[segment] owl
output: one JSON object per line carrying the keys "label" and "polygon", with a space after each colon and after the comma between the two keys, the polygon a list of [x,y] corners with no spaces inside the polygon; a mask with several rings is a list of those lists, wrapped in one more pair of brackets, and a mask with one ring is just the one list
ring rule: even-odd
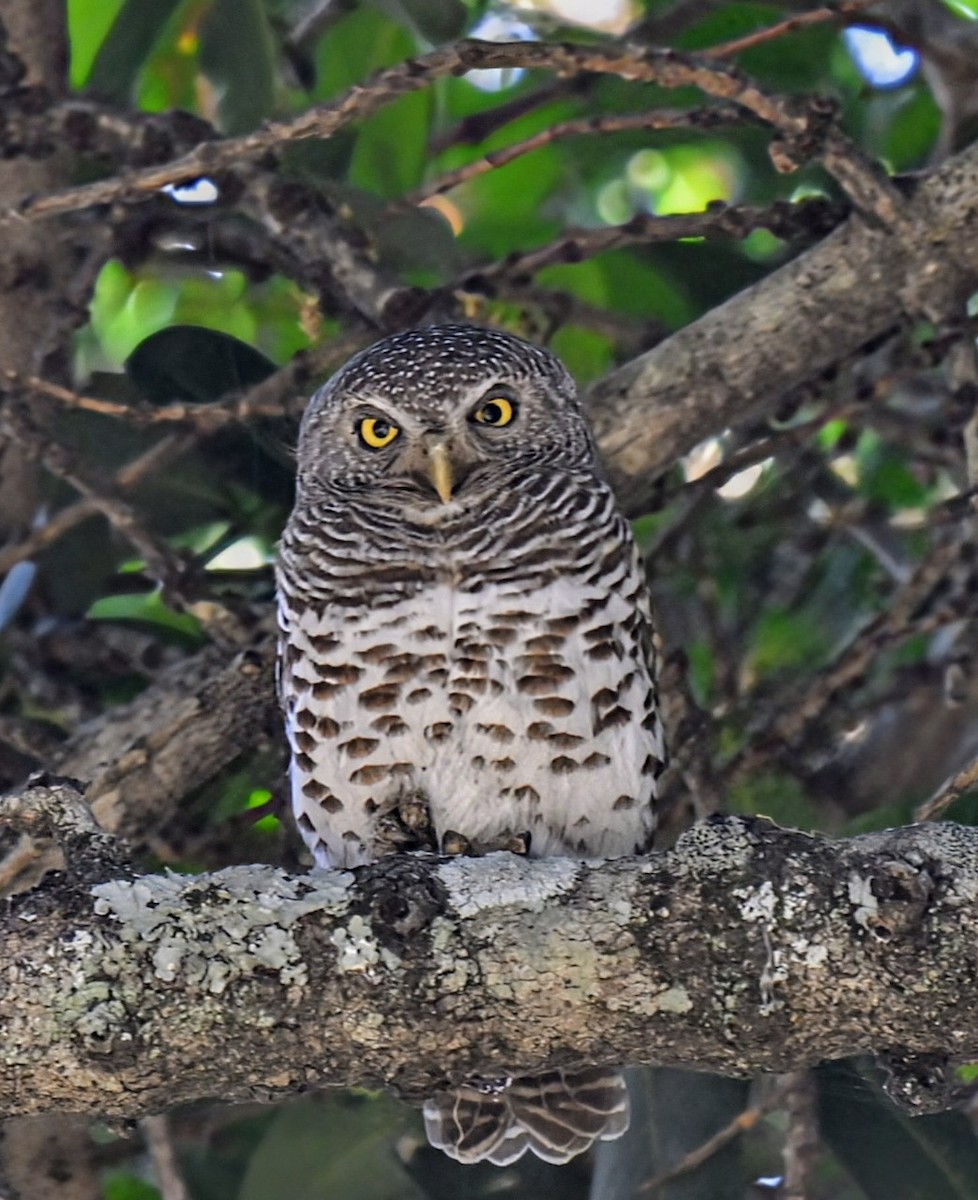
{"label": "owl", "polygon": [[[299,436],[297,498],[281,542],[277,572],[280,632],[279,685],[291,753],[290,782],[294,818],[318,865],[349,868],[416,846],[476,853],[507,846],[535,856],[607,857],[642,853],[652,843],[656,783],[665,765],[649,596],[631,532],[603,475],[572,378],[553,354],[508,334],[466,325],[444,325],[392,335],[355,356],[316,393],[306,411]],[[476,1080],[426,1103],[425,1122],[430,1141],[461,1162],[511,1163],[527,1150],[558,1163],[628,1128],[627,1092],[619,1072],[593,1068],[498,1080]]]}

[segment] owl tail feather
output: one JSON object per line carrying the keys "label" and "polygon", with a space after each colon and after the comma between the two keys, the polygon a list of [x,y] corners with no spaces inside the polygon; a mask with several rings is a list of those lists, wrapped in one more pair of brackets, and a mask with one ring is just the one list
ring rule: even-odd
{"label": "owl tail feather", "polygon": [[574,1071],[556,1070],[543,1074],[482,1083],[473,1082],[427,1101],[424,1107],[425,1128],[430,1143],[461,1163],[488,1161],[500,1166],[511,1164],[529,1150],[547,1162],[561,1164],[588,1149],[595,1140],[612,1140],[622,1135],[629,1126],[628,1092],[621,1072],[604,1068],[588,1068]]}

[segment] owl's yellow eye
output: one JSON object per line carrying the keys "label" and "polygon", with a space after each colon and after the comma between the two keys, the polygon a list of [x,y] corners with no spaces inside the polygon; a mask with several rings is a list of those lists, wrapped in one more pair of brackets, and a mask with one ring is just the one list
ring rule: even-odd
{"label": "owl's yellow eye", "polygon": [[399,436],[400,428],[381,418],[364,418],[358,424],[358,433],[362,444],[371,449],[380,449],[390,445]]}
{"label": "owl's yellow eye", "polygon": [[478,423],[495,427],[502,427],[511,423],[516,414],[516,407],[514,403],[502,396],[496,396],[482,403],[478,409],[472,414],[474,420]]}

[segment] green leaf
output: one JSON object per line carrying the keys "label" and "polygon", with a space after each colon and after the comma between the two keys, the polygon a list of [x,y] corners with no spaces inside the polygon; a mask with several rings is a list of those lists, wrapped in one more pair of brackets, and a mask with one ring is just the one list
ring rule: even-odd
{"label": "green leaf", "polygon": [[428,133],[433,106],[432,92],[428,89],[407,95],[385,106],[362,125],[351,162],[350,182],[387,199],[394,199],[421,183],[427,158]]}
{"label": "green leaf", "polygon": [[762,676],[778,671],[803,666],[817,666],[822,660],[826,651],[824,635],[811,615],[778,609],[772,609],[762,614],[755,627],[750,659],[754,671]]}
{"label": "green leaf", "polygon": [[433,44],[451,41],[462,36],[469,22],[469,13],[465,5],[458,0],[438,0],[437,4],[429,0],[373,0],[374,5],[398,23],[414,29],[422,38]]}
{"label": "green leaf", "polygon": [[[929,86],[921,80],[912,87],[874,97],[874,103],[865,106],[865,121],[870,135],[867,139],[869,145],[880,153],[892,171],[902,172],[927,165],[943,121],[942,113]],[[880,139],[871,137],[876,130],[884,133]],[[887,105],[887,111],[878,111],[883,105]]]}
{"label": "green leaf", "polygon": [[124,104],[129,101],[137,77],[152,49],[170,19],[180,6],[183,0],[127,0],[100,47],[87,81],[87,89],[118,104]]}
{"label": "green leaf", "polygon": [[135,1175],[124,1172],[112,1172],[104,1180],[102,1193],[104,1200],[160,1200],[161,1194],[157,1188]]}
{"label": "green leaf", "polygon": [[81,89],[87,80],[93,64],[103,42],[125,0],[67,0],[67,22],[70,50],[70,84],[73,89]]}
{"label": "green leaf", "polygon": [[822,1137],[871,1200],[978,1200],[978,1141],[966,1117],[958,1112],[912,1117],[899,1110],[877,1087],[870,1083],[865,1070],[848,1063],[831,1063],[818,1070],[819,1104],[819,1127]]}
{"label": "green leaf", "polygon": [[201,28],[200,63],[205,73],[220,86],[222,92],[218,107],[223,130],[232,135],[254,129],[274,110],[276,67],[275,47],[261,0],[215,0]]}
{"label": "green leaf", "polygon": [[857,448],[859,467],[858,491],[863,495],[893,508],[919,507],[927,502],[929,491],[910,470],[903,452],[882,442],[875,434],[864,434]]}
{"label": "green leaf", "polygon": [[686,648],[689,683],[695,700],[701,706],[708,706],[713,691],[715,667],[713,648],[706,639],[699,639],[690,643]]}
{"label": "green leaf", "polygon": [[956,15],[968,20],[973,20],[978,19],[978,0],[943,0],[945,6],[949,9]]}
{"label": "green leaf", "polygon": [[605,334],[568,323],[556,332],[552,340],[552,348],[564,362],[580,385],[588,384],[606,373],[614,366],[614,349],[609,339]]}
{"label": "green leaf", "polygon": [[344,1094],[325,1101],[296,1102],[282,1108],[253,1155],[237,1200],[264,1200],[282,1194],[283,1181],[287,1179],[289,1200],[322,1200],[326,1197],[341,1197],[345,1200],[423,1200],[424,1194],[411,1183],[391,1147],[399,1126],[408,1118],[407,1110],[388,1097]]}
{"label": "green leaf", "polygon": [[329,99],[366,78],[372,72],[410,57],[417,50],[414,41],[407,32],[374,8],[362,5],[331,27],[320,43],[317,67],[316,99]]}
{"label": "green leaf", "polygon": [[122,310],[134,286],[134,277],[118,259],[109,259],[97,276],[92,304],[92,323],[105,323]]}
{"label": "green leaf", "polygon": [[175,612],[164,603],[158,590],[146,593],[137,593],[106,596],[94,602],[88,609],[87,617],[94,620],[135,621],[151,624],[198,640],[203,635],[199,623],[191,614]]}
{"label": "green leaf", "polygon": [[177,325],[159,331],[140,343],[125,362],[126,373],[147,399],[160,404],[177,401],[192,402],[211,402],[231,391],[240,390],[261,382],[275,372],[276,365],[248,344],[225,333],[199,326]]}
{"label": "green leaf", "polygon": [[537,281],[543,285],[568,291],[591,303],[637,318],[657,318],[672,328],[679,328],[697,315],[693,305],[671,282],[665,273],[656,269],[649,261],[628,250],[616,250],[601,255],[587,262],[555,265],[538,272]]}

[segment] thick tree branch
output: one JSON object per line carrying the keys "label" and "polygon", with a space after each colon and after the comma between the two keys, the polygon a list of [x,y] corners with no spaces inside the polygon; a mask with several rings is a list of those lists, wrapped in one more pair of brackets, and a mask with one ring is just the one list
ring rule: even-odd
{"label": "thick tree branch", "polygon": [[667,468],[702,439],[776,404],[787,391],[811,380],[909,316],[956,320],[967,296],[978,283],[978,242],[967,233],[978,220],[978,148],[975,144],[930,176],[906,203],[902,217],[914,232],[912,238],[855,215],[817,246],[597,383],[589,395],[589,409],[618,495],[633,514],[649,508],[654,471]]}
{"label": "thick tree branch", "polygon": [[240,756],[254,751],[280,722],[273,684],[274,640],[266,622],[247,649],[213,645],[163,671],[154,683],[130,703],[111,710],[78,730],[54,765],[55,771],[86,783],[86,799],[102,829],[131,841],[136,847],[155,846],[158,831],[171,820],[183,799]]}
{"label": "thick tree branch", "polygon": [[[668,853],[615,862],[529,861],[503,854],[468,860],[396,855],[364,870],[292,876],[270,866],[239,867],[204,876],[98,877],[98,855],[10,900],[0,924],[0,1105],[6,1112],[99,1111],[132,1117],[209,1096],[238,1099],[320,1085],[383,1084],[415,1098],[449,1081],[582,1061],[680,1063],[722,1072],[784,1071],[857,1052],[878,1051],[904,1061],[978,1058],[978,1013],[973,1002],[978,960],[978,830],[950,825],[918,826],[838,842],[781,829],[764,821],[727,818],[696,827]],[[73,809],[73,794],[64,785],[36,790],[17,801],[18,828],[30,806]]]}

